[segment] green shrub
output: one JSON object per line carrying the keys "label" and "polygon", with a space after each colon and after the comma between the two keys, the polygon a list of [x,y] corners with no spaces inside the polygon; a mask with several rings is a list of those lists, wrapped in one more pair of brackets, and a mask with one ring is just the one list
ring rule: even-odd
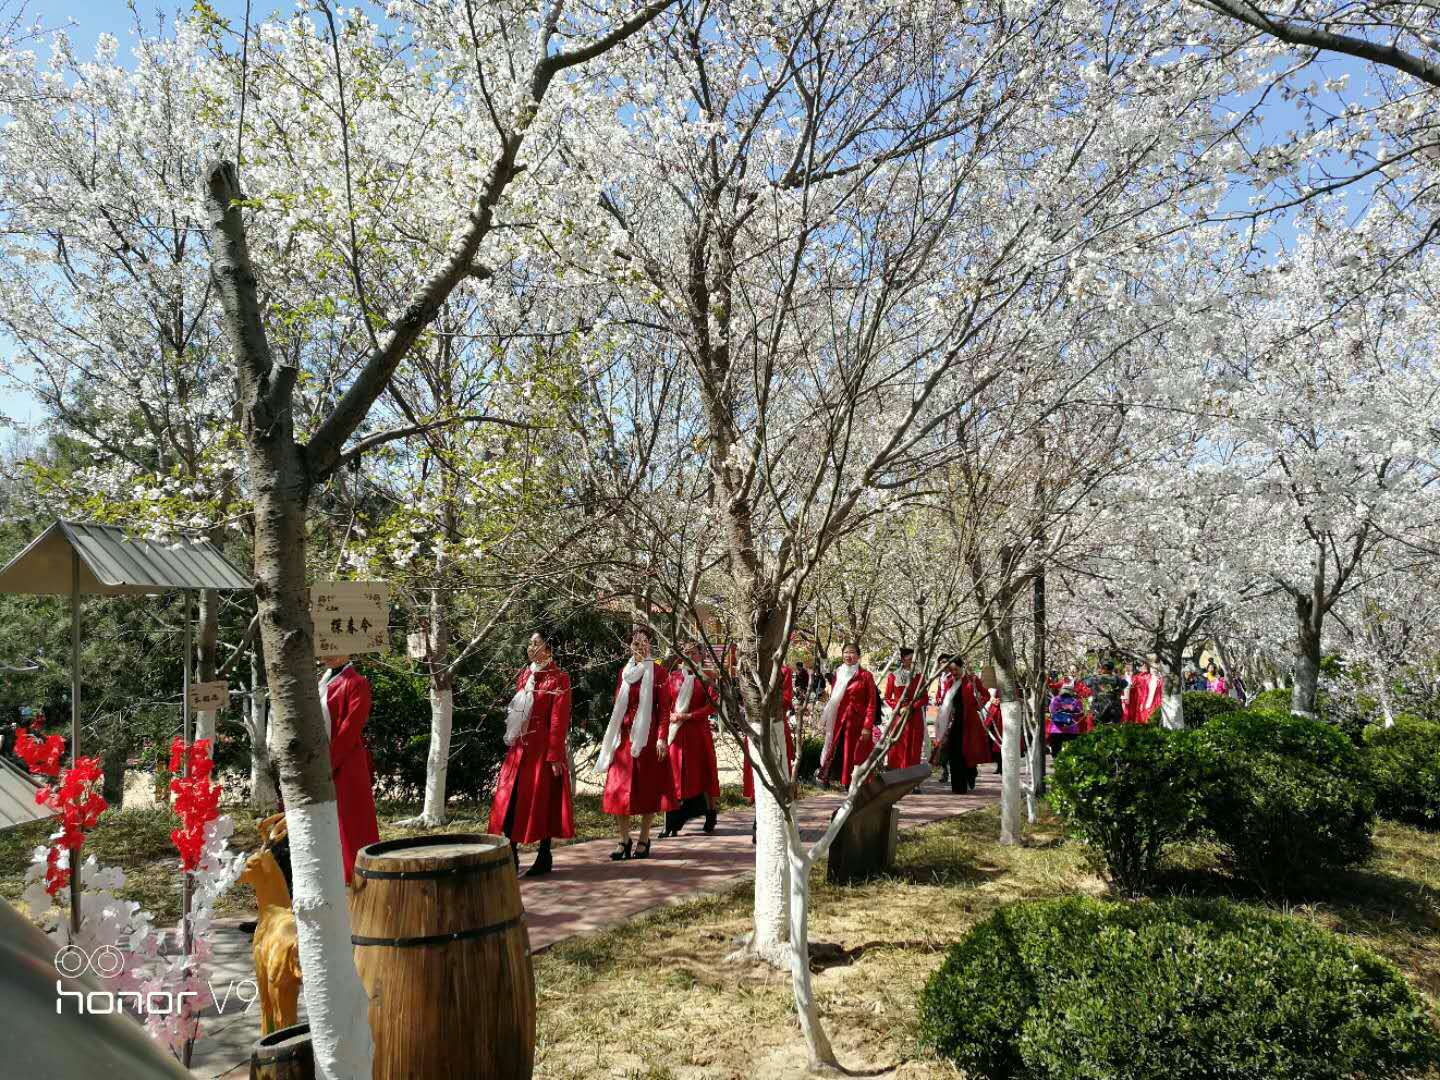
{"label": "green shrub", "polygon": [[1238,873],[1267,889],[1283,891],[1320,872],[1356,864],[1368,857],[1374,818],[1374,795],[1366,779],[1360,751],[1336,728],[1319,721],[1269,713],[1240,712],[1219,716],[1194,734],[1224,767],[1207,794],[1206,821]]}
{"label": "green shrub", "polygon": [[1205,792],[1215,779],[1214,759],[1189,731],[1171,732],[1157,726],[1120,725],[1103,728],[1075,742],[1057,759],[1051,787],[1053,808],[1063,817],[1068,831],[1086,844],[1113,885],[1123,893],[1141,892],[1151,884],[1166,846],[1192,834],[1204,820]]}
{"label": "green shrub", "polygon": [[1187,727],[1193,728],[1202,726],[1214,717],[1222,714],[1241,711],[1242,707],[1239,702],[1229,696],[1206,691],[1187,691],[1182,694],[1183,702],[1184,720]]}
{"label": "green shrub", "polygon": [[1246,710],[1253,712],[1276,713],[1288,715],[1290,711],[1291,699],[1291,690],[1283,687],[1263,691],[1252,698],[1246,705]]}
{"label": "green shrub", "polygon": [[1402,714],[1391,728],[1373,726],[1366,729],[1364,753],[1367,774],[1376,795],[1376,808],[1380,816],[1430,829],[1440,828],[1440,724]]}
{"label": "green shrub", "polygon": [[1112,903],[1075,897],[1007,906],[980,924],[952,948],[919,997],[922,1040],[973,1078],[1049,1080],[1330,1080],[1421,1076],[1440,1059],[1440,1035],[1428,1007],[1391,964],[1367,949],[1302,920],[1259,912],[1226,902],[1179,901]]}

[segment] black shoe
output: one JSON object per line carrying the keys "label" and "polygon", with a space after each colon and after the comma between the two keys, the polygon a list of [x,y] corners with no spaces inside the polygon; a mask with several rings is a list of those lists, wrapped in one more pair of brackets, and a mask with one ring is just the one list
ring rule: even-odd
{"label": "black shoe", "polygon": [[651,846],[651,841],[647,840],[639,842],[635,849],[633,859],[645,859],[650,856]]}
{"label": "black shoe", "polygon": [[717,823],[717,812],[714,810],[707,810],[703,828],[703,832],[707,834],[712,834],[715,832]]}
{"label": "black shoe", "polygon": [[757,823],[752,821],[751,841],[754,846],[757,842]]}
{"label": "black shoe", "polygon": [[237,929],[241,932],[246,934],[253,935],[257,927],[257,920],[246,920],[239,923]]}
{"label": "black shoe", "polygon": [[658,835],[658,839],[666,839],[675,837],[679,835],[678,829],[673,830],[665,827]]}
{"label": "black shoe", "polygon": [[632,858],[632,849],[633,845],[631,840],[628,839],[618,844],[616,848],[610,855],[611,861],[624,861]]}
{"label": "black shoe", "polygon": [[550,873],[553,868],[552,854],[550,848],[541,848],[535,860],[525,873],[524,877],[537,877]]}

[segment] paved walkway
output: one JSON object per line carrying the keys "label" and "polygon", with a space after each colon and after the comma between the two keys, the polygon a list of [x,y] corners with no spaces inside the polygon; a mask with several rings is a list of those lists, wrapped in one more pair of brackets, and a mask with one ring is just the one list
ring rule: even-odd
{"label": "paved walkway", "polygon": [[[605,929],[665,904],[725,890],[753,875],[753,849],[750,839],[752,812],[745,810],[720,815],[716,833],[708,837],[699,832],[700,822],[692,822],[680,837],[655,843],[651,859],[617,866],[608,859],[614,840],[593,841],[555,848],[555,871],[545,879],[520,880],[532,950],[538,952],[568,938]],[[233,997],[221,1013],[210,1003],[201,1039],[196,1044],[191,1070],[198,1077],[232,1079],[246,1077],[250,1051],[259,1034],[259,1004],[247,1012],[244,1004]],[[986,771],[975,794],[954,795],[937,783],[930,781],[900,802],[902,830],[961,815],[999,801],[999,778]],[[220,920],[213,934],[212,984],[222,1001],[228,984],[253,977],[250,937],[236,929],[236,920]],[[820,835],[840,800],[829,794],[804,801],[799,810],[802,831],[809,839]],[[531,856],[522,855],[522,871]],[[303,993],[299,1016],[304,1019]]]}

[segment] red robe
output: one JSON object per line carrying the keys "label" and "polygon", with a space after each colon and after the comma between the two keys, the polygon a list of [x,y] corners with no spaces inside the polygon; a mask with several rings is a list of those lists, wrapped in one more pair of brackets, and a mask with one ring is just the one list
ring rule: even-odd
{"label": "red robe", "polygon": [[363,740],[363,730],[371,709],[371,688],[368,680],[347,663],[323,688],[324,701],[330,724],[329,752],[336,797],[343,870],[346,881],[350,879],[356,855],[360,848],[379,840],[370,757]]}
{"label": "red robe", "polygon": [[958,725],[958,732],[952,731],[952,737],[958,734],[961,759],[967,769],[995,761],[995,751],[989,735],[981,721],[981,711],[984,705],[981,695],[983,688],[978,676],[971,674],[961,675],[961,685],[956,694],[951,721],[952,728]]}
{"label": "red robe", "polygon": [[515,807],[511,836],[516,844],[534,843],[549,838],[572,838],[575,834],[574,808],[568,778],[563,771],[557,776],[551,764],[567,765],[566,742],[571,720],[571,688],[568,675],[553,664],[531,675],[528,665],[516,675],[515,688],[518,694],[529,675],[534,698],[527,729],[508,750],[500,772],[489,821],[489,833],[501,836],[512,799]]}
{"label": "red robe", "polygon": [[[793,772],[795,751],[793,733],[788,722],[788,716],[793,706],[793,672],[789,666],[782,666],[782,717],[785,734],[787,757],[787,768]],[[749,751],[748,736],[745,741],[745,750],[742,769],[743,776],[742,789],[744,797],[753,803],[755,798],[753,769]]]}
{"label": "red robe", "polygon": [[624,683],[623,668],[617,682],[617,693],[628,692],[628,702],[620,734],[620,744],[615,751],[607,772],[601,807],[603,813],[611,815],[648,815],[660,811],[663,801],[672,791],[672,779],[668,761],[659,755],[655,744],[667,735],[671,702],[669,697],[667,673],[658,663],[654,663],[652,713],[647,742],[638,757],[631,755],[630,734],[639,704],[642,679],[632,685]]}
{"label": "red robe", "polygon": [[[1152,673],[1141,672],[1132,675],[1123,702],[1122,712],[1123,722],[1134,724],[1148,724],[1160,701],[1159,679]],[[1149,700],[1153,689],[1155,695],[1153,703]]]}
{"label": "red robe", "polygon": [[682,667],[669,676],[667,691],[672,709],[668,755],[672,784],[663,801],[663,810],[676,810],[687,799],[700,795],[707,795],[718,798],[720,791],[717,762],[710,720],[716,709],[716,703],[710,688],[697,674],[692,690],[687,719],[677,725],[673,712],[684,682],[685,672]]}
{"label": "red robe", "polygon": [[887,757],[887,767],[893,769],[907,768],[921,763],[924,737],[925,713],[927,701],[923,678],[918,672],[914,673],[907,687],[900,685],[893,672],[887,675],[884,690],[884,703],[893,710],[898,710],[902,697],[909,703],[903,715],[897,713],[891,724],[905,724],[903,732],[891,748]]}
{"label": "red robe", "polygon": [[874,733],[879,721],[879,693],[872,674],[866,669],[860,668],[847,684],[836,715],[834,735],[835,743],[834,756],[838,756],[840,765],[839,779],[842,786],[849,786],[854,769],[865,762],[875,745]]}

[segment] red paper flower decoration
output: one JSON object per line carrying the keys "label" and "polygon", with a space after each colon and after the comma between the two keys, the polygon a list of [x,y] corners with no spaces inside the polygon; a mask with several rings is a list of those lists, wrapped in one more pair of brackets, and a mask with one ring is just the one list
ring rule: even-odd
{"label": "red paper flower decoration", "polygon": [[[25,728],[17,733],[16,752],[34,775],[57,778],[59,783],[42,786],[36,793],[36,802],[58,814],[61,820],[60,834],[51,841],[47,855],[45,882],[47,893],[53,897],[70,884],[71,870],[76,865],[88,830],[92,830],[109,804],[94,786],[103,776],[99,757],[81,757],[69,768],[62,769],[60,763],[64,750],[64,739],[56,734],[41,739]],[[68,869],[58,866],[61,850],[69,850]]]}

